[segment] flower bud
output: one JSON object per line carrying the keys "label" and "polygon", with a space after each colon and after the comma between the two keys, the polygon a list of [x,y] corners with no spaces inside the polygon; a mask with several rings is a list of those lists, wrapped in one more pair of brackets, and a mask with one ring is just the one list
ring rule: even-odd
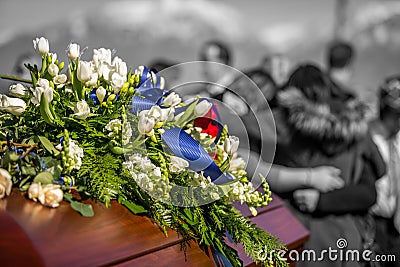
{"label": "flower bud", "polygon": [[53,89],[50,87],[49,87],[45,89],[43,93],[49,103],[53,100]]}
{"label": "flower bud", "polygon": [[10,195],[12,186],[12,182],[10,173],[6,170],[2,168],[0,168],[0,199],[4,198],[6,196]]}
{"label": "flower bud", "polygon": [[196,117],[201,117],[205,115],[209,111],[212,106],[212,103],[206,100],[204,100],[202,101],[196,105],[195,110],[194,108],[194,113]]}
{"label": "flower bud", "polygon": [[79,62],[77,70],[77,76],[78,80],[84,83],[90,80],[91,78],[92,71],[91,68],[91,64],[90,62],[80,61]]}
{"label": "flower bud", "polygon": [[59,67],[55,64],[53,63],[49,65],[48,69],[48,73],[53,77],[57,75],[58,75],[59,71]]}
{"label": "flower bud", "polygon": [[100,86],[100,87],[96,89],[96,95],[100,103],[102,103],[103,102],[105,97],[107,93],[106,89],[104,87]]}
{"label": "flower bud", "polygon": [[28,96],[29,94],[29,92],[26,87],[25,87],[21,84],[14,84],[16,85],[12,85],[9,87],[9,91],[10,95],[17,97],[21,97]]}
{"label": "flower bud", "polygon": [[19,116],[24,112],[26,108],[26,104],[22,99],[18,98],[14,98],[8,97],[4,95],[0,95],[0,110],[4,110],[14,115]]}
{"label": "flower bud", "polygon": [[33,40],[34,50],[35,48],[36,52],[42,56],[44,56],[48,54],[49,50],[49,43],[47,39],[43,37],[39,37],[41,38],[35,38],[37,39]]}
{"label": "flower bud", "polygon": [[70,45],[68,47],[68,57],[71,61],[75,61],[80,55],[80,46],[78,44],[74,43],[70,43]]}
{"label": "flower bud", "polygon": [[154,125],[155,127],[156,122],[154,117],[148,116],[147,111],[146,112],[146,113],[142,111],[139,115],[138,129],[141,134],[149,134],[153,131]]}

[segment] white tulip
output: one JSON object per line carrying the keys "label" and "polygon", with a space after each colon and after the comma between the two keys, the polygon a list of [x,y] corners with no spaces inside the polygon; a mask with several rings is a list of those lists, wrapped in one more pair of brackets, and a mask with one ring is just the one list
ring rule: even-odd
{"label": "white tulip", "polygon": [[149,116],[153,117],[156,121],[159,121],[162,115],[162,110],[159,106],[155,105],[156,106],[152,106],[148,113],[148,117]]}
{"label": "white tulip", "polygon": [[19,116],[24,112],[26,108],[26,104],[22,99],[18,98],[14,98],[8,97],[5,95],[0,95],[0,110],[3,110],[17,116]]}
{"label": "white tulip", "polygon": [[111,60],[112,54],[110,49],[101,48],[99,49],[94,49],[93,52],[93,60],[94,64],[98,69],[101,64],[106,63],[109,65],[111,65]]}
{"label": "white tulip", "polygon": [[46,89],[50,87],[49,81],[47,79],[39,78],[37,82],[37,86],[36,84],[37,87],[43,87],[41,88]]}
{"label": "white tulip", "polygon": [[77,77],[80,82],[85,83],[91,79],[92,72],[91,68],[91,64],[90,62],[80,61],[79,62],[77,70]]}
{"label": "white tulip", "polygon": [[40,193],[38,199],[42,205],[54,208],[59,206],[59,204],[63,199],[63,191],[61,190],[59,185],[52,184],[48,184],[42,187],[43,190]]}
{"label": "white tulip", "polygon": [[40,87],[36,87],[35,89],[31,88],[31,91],[33,95],[31,99],[30,100],[33,104],[37,106],[40,105],[42,93],[44,92],[44,88]]}
{"label": "white tulip", "polygon": [[0,168],[0,199],[4,198],[5,196],[9,196],[11,192],[12,186],[12,182],[10,173],[6,170],[2,168]]}
{"label": "white tulip", "polygon": [[76,112],[72,115],[76,117],[79,119],[85,119],[89,116],[90,112],[90,108],[86,101],[84,100],[82,100],[77,102],[74,108],[74,112]]}
{"label": "white tulip", "polygon": [[113,72],[111,76],[111,84],[114,90],[114,93],[117,94],[118,94],[121,89],[126,81],[126,76],[122,76],[116,72]]}
{"label": "white tulip", "polygon": [[47,88],[43,90],[45,91],[43,92],[45,97],[46,97],[47,101],[50,102],[53,100],[53,89],[50,87]]}
{"label": "white tulip", "polygon": [[112,65],[114,68],[115,72],[122,76],[126,76],[128,72],[127,66],[126,62],[122,61],[123,60],[118,57],[115,57],[113,60]]}
{"label": "white tulip", "polygon": [[154,128],[156,121],[154,117],[148,116],[148,113],[146,109],[146,112],[141,111],[139,115],[138,129],[141,134],[150,134],[155,131],[152,129]]}
{"label": "white tulip", "polygon": [[169,168],[171,172],[177,173],[181,172],[185,170],[185,168],[189,167],[189,162],[184,159],[175,156],[171,156],[170,159],[170,161]]}
{"label": "white tulip", "polygon": [[233,155],[238,149],[239,145],[239,138],[235,136],[229,136],[229,137],[225,139],[224,144],[224,148],[225,152],[229,154],[229,155]]}
{"label": "white tulip", "polygon": [[175,109],[172,107],[170,108],[161,109],[161,112],[160,121],[172,121],[174,118]]}
{"label": "white tulip", "polygon": [[49,65],[48,69],[48,73],[53,77],[56,77],[54,76],[58,75],[59,71],[59,67],[55,64],[53,63]]}
{"label": "white tulip", "polygon": [[212,107],[212,103],[206,100],[204,100],[202,101],[196,105],[195,110],[194,108],[194,113],[196,117],[201,117],[207,114],[211,107]]}
{"label": "white tulip", "polygon": [[174,92],[173,92],[167,96],[164,100],[163,105],[168,106],[174,107],[180,103],[181,103],[181,98]]}
{"label": "white tulip", "polygon": [[33,40],[34,50],[35,48],[36,52],[42,56],[44,56],[48,54],[49,50],[49,43],[47,39],[43,37],[39,37],[41,38],[35,38],[37,39]]}
{"label": "white tulip", "polygon": [[17,97],[21,97],[28,96],[29,94],[29,92],[27,88],[21,84],[14,84],[16,85],[12,85],[9,87],[9,91],[10,95],[16,96]]}
{"label": "white tulip", "polygon": [[96,89],[96,95],[100,103],[102,103],[103,102],[105,97],[107,93],[106,89],[104,87],[100,86],[100,87]]}
{"label": "white tulip", "polygon": [[61,75],[56,75],[53,79],[54,84],[58,84],[57,85],[61,84],[65,84],[67,81],[67,76],[64,74],[59,74]]}
{"label": "white tulip", "polygon": [[70,43],[68,47],[68,57],[71,61],[75,61],[80,55],[80,46],[78,44],[74,43]]}

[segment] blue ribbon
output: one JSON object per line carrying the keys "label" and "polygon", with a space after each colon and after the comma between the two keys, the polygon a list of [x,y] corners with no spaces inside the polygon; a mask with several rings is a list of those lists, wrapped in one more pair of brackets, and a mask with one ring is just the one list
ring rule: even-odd
{"label": "blue ribbon", "polygon": [[[209,155],[200,144],[182,129],[178,127],[172,127],[164,130],[166,131],[160,136],[170,149],[175,155],[189,161],[189,168],[194,171],[199,172],[203,171],[204,177],[210,177],[211,181],[217,184],[224,184],[233,180],[233,179],[229,174],[225,175],[220,169]],[[145,67],[141,77],[138,90],[141,94],[140,96],[133,96],[131,104],[132,106],[131,111],[134,115],[143,110],[149,110],[153,106],[162,104],[163,98],[168,92],[155,87],[149,88],[142,85],[147,83],[147,75],[150,71]],[[158,77],[157,80],[161,80]],[[180,110],[182,113],[184,110]]]}

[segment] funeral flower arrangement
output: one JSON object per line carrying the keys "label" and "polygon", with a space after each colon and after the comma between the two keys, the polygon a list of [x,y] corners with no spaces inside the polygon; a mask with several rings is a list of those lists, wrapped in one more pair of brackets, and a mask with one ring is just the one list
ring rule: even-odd
{"label": "funeral flower arrangement", "polygon": [[32,80],[25,80],[14,76],[4,75],[0,77],[17,82],[9,88],[9,95],[0,95],[0,199],[9,195],[13,186],[26,193],[29,199],[54,209],[64,200],[84,216],[93,216],[92,207],[84,201],[89,198],[99,200],[109,207],[111,200],[116,200],[134,213],[147,215],[156,222],[166,234],[166,227],[174,229],[187,240],[195,240],[204,251],[210,248],[217,264],[229,266],[241,266],[241,261],[230,243],[242,243],[246,253],[255,261],[265,265],[286,266],[286,262],[278,257],[278,251],[285,248],[277,239],[253,224],[233,207],[232,201],[246,202],[254,217],[258,211],[254,208],[267,205],[271,199],[268,186],[264,178],[260,177],[263,190],[256,190],[244,171],[245,162],[236,153],[239,140],[229,134],[226,126],[212,123],[218,111],[215,106],[205,99],[197,98],[188,103],[183,103],[179,95],[164,89],[164,80],[157,72],[141,66],[133,70],[118,56],[113,57],[111,50],[103,48],[93,50],[92,60],[88,61],[81,59],[83,53],[78,44],[71,43],[68,48],[68,66],[58,60],[56,54],[50,53],[48,40],[42,37],[33,40],[34,48],[43,60],[41,66],[26,64]]}

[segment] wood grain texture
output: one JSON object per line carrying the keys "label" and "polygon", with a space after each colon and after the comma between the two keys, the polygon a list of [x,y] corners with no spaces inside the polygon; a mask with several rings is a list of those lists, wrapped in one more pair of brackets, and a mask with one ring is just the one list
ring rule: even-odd
{"label": "wood grain texture", "polygon": [[[120,266],[214,266],[213,262],[194,242],[187,252],[186,262],[184,252],[180,250],[182,239],[173,231],[168,229],[168,237],[147,217],[135,215],[114,200],[109,208],[100,203],[91,200],[86,202],[93,205],[95,216],[91,218],[85,218],[70,208],[69,204],[64,202],[56,209],[48,208],[25,198],[22,193],[14,189],[8,198],[0,201],[0,224],[2,235],[0,242],[0,259],[8,259],[1,262],[1,266],[67,266]],[[308,233],[286,208],[283,201],[275,196],[273,202],[268,206],[259,210],[259,215],[250,219],[260,227],[279,237],[290,248],[300,246],[308,238]],[[245,254],[241,246],[237,246],[238,252],[245,266],[253,264]],[[9,255],[22,255],[14,262],[9,265]],[[244,205],[237,206],[246,215],[250,215]]]}

